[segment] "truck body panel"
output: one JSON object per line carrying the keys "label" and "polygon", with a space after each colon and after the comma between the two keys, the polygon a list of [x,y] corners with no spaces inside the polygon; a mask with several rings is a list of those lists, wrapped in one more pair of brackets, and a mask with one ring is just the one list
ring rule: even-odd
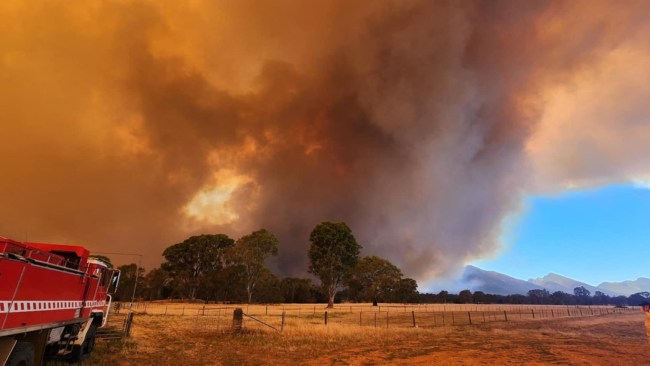
{"label": "truck body panel", "polygon": [[[37,365],[48,347],[60,346],[56,353],[64,355],[71,353],[69,348],[83,343],[89,328],[101,326],[108,315],[108,293],[112,283],[116,285],[118,271],[109,268],[106,263],[89,257],[89,251],[84,247],[44,243],[23,243],[0,237],[0,344],[7,345],[20,341],[31,343],[36,351]],[[4,365],[3,358],[9,357],[0,353],[0,365]],[[31,347],[20,347],[23,351]]]}

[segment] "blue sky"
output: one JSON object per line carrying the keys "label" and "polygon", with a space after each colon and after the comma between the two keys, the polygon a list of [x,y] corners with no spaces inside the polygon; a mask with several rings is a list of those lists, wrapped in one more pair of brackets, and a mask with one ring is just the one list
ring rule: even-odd
{"label": "blue sky", "polygon": [[526,199],[526,208],[521,216],[512,221],[503,236],[504,250],[494,258],[477,261],[471,264],[484,269],[497,271],[524,280],[545,275],[552,272],[591,284],[597,285],[604,281],[620,281],[650,276],[650,189],[632,185],[613,185],[604,188],[570,191],[554,196],[531,196]]}

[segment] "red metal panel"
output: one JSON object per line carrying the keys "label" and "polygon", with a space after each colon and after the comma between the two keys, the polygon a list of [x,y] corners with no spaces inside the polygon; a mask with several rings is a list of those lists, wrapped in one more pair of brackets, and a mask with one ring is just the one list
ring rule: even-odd
{"label": "red metal panel", "polygon": [[[46,324],[89,317],[93,309],[104,310],[107,289],[100,285],[100,276],[109,276],[110,272],[102,266],[93,263],[87,264],[88,251],[84,248],[80,247],[38,243],[20,243],[0,237],[0,330]],[[47,250],[69,253],[73,253],[78,256],[81,271],[70,269],[69,262],[60,261],[69,268],[57,265],[57,256]],[[33,259],[28,261],[5,253],[10,253]]]}
{"label": "red metal panel", "polygon": [[[101,289],[96,290],[98,282],[97,278],[86,276],[85,282],[82,275],[58,271],[28,263],[7,263],[11,260],[0,260],[0,273],[15,273],[19,275],[8,276],[12,283],[18,283],[17,278],[23,270],[16,267],[23,267],[25,270],[15,295],[11,287],[4,288],[0,297],[0,329],[7,329],[89,317],[92,309],[103,309],[106,293]],[[85,290],[88,285],[87,297],[84,299]],[[91,296],[95,294],[95,299]]]}

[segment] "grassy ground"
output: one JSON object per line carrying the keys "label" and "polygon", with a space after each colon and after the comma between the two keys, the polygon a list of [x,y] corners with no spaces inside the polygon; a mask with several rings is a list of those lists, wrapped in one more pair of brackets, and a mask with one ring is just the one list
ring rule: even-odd
{"label": "grassy ground", "polygon": [[378,328],[333,322],[326,328],[314,314],[288,319],[283,333],[245,321],[244,332],[238,335],[230,334],[231,314],[218,325],[205,323],[220,319],[198,316],[137,315],[133,324],[132,337],[125,341],[113,343],[99,342],[91,359],[85,364],[118,366],[125,365],[382,365],[388,364],[401,365],[492,365],[517,364],[540,365],[558,364],[593,365],[641,365],[650,363],[650,348],[644,325],[645,316],[640,312],[573,318],[550,318],[501,322],[491,322],[470,326],[453,326],[422,328]]}

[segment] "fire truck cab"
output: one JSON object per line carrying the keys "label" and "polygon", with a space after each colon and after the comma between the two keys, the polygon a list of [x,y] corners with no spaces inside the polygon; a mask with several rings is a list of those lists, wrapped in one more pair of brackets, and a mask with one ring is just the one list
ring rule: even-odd
{"label": "fire truck cab", "polygon": [[46,359],[82,360],[89,355],[94,345],[97,328],[104,326],[108,318],[111,300],[110,293],[115,290],[119,281],[119,272],[100,259],[93,258],[85,247],[56,244],[20,242],[0,237],[0,366],[38,366]]}

